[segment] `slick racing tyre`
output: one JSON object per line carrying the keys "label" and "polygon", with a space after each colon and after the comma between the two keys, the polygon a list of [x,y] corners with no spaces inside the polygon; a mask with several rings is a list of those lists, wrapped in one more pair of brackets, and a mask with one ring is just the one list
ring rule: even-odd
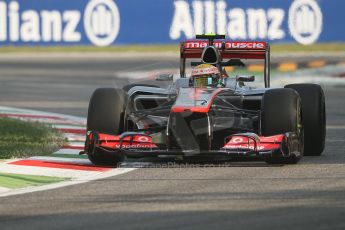
{"label": "slick racing tyre", "polygon": [[87,131],[97,131],[103,133],[115,134],[115,135],[119,134],[123,132],[124,114],[126,99],[126,93],[122,89],[108,88],[100,88],[95,91],[91,97],[89,105],[87,121]]}
{"label": "slick racing tyre", "polygon": [[[95,132],[112,134],[117,135],[123,132],[124,126],[125,107],[127,102],[127,95],[122,89],[108,88],[100,88],[95,91],[91,97],[89,105],[87,121],[87,130]],[[89,149],[84,149],[88,154],[90,161],[97,165],[115,165],[124,159],[122,157],[115,154],[104,150],[92,148],[92,143]]]}
{"label": "slick racing tyre", "polygon": [[302,104],[302,113],[304,129],[304,155],[309,156],[320,156],[325,148],[326,125],[325,102],[325,98],[324,93],[322,89],[319,85],[313,84],[291,84],[284,87],[293,89],[298,92],[301,98]]}
{"label": "slick racing tyre", "polygon": [[261,108],[261,132],[263,136],[270,136],[287,133],[288,132],[296,133],[300,136],[298,145],[301,153],[297,156],[294,154],[292,154],[288,157],[278,156],[274,156],[266,158],[266,162],[272,164],[296,164],[300,160],[303,155],[303,133],[301,111],[301,104],[299,95],[294,90],[290,89],[271,89],[267,91],[263,96]]}

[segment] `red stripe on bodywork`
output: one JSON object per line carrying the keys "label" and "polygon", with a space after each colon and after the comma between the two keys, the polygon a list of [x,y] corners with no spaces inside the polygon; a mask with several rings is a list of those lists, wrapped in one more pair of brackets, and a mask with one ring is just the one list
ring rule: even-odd
{"label": "red stripe on bodywork", "polygon": [[49,168],[68,169],[86,171],[96,171],[103,172],[111,170],[111,168],[107,167],[101,167],[89,165],[88,166],[84,165],[70,163],[62,162],[51,162],[35,160],[21,160],[17,161],[9,163],[9,164],[25,166],[29,166],[44,167]]}
{"label": "red stripe on bodywork", "polygon": [[[157,148],[157,147],[152,141],[152,137],[150,137],[143,135],[138,134],[134,136],[133,137],[132,141],[130,141],[131,137],[128,136],[123,139],[122,148],[149,148],[147,149]],[[99,133],[99,140],[100,144],[98,144],[102,147],[113,149],[119,149],[120,147],[120,135],[112,135]]]}
{"label": "red stripe on bodywork", "polygon": [[[260,135],[259,140],[257,143],[257,150],[269,150],[276,149],[280,148],[281,143],[284,137],[283,133],[280,135],[271,136],[267,137],[261,136]],[[228,149],[254,149],[254,141],[251,139],[245,136],[233,136],[223,148]]]}
{"label": "red stripe on bodywork", "polygon": [[208,113],[210,107],[200,107],[202,108],[194,107],[184,107],[180,106],[182,107],[173,107],[171,110],[171,112],[179,113],[184,111],[188,111],[200,113]]}

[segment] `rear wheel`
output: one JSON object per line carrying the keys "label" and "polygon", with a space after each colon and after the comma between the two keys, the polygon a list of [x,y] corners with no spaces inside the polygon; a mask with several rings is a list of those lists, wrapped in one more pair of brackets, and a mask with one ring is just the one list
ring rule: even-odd
{"label": "rear wheel", "polygon": [[[108,88],[98,88],[93,94],[90,100],[88,112],[87,123],[87,130],[95,132],[112,134],[117,135],[123,132],[124,126],[124,122],[125,108],[127,101],[127,95],[122,89]],[[88,156],[91,162],[97,165],[115,165],[122,161],[123,157],[118,154],[104,150],[96,149],[93,147],[94,143],[87,143],[85,146],[85,150],[88,154]],[[93,137],[93,140],[86,140],[89,141],[97,141],[97,138]]]}
{"label": "rear wheel", "polygon": [[320,85],[312,84],[291,84],[284,87],[293,89],[298,92],[301,98],[302,104],[302,113],[304,124],[304,154],[308,156],[320,156],[323,151],[325,146],[326,124],[325,104],[325,100],[324,93]]}
{"label": "rear wheel", "polygon": [[[300,154],[291,154],[289,157],[275,156],[268,157],[266,160],[267,163],[276,164],[296,164],[300,160],[303,155],[303,148],[300,146],[303,146],[303,133],[301,111],[300,100],[299,96],[294,90],[290,89],[272,89],[265,92],[262,100],[261,111],[261,132],[263,136],[271,136],[286,133],[293,133],[299,136],[299,142],[296,147]],[[290,148],[288,151],[293,152]],[[285,145],[283,142],[283,146]]]}

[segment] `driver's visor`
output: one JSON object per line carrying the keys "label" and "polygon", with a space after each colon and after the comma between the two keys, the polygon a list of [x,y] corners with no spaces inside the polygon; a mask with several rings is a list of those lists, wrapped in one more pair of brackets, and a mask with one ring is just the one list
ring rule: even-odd
{"label": "driver's visor", "polygon": [[216,79],[211,76],[213,75],[205,75],[203,76],[194,76],[194,87],[201,87],[214,86],[216,82]]}

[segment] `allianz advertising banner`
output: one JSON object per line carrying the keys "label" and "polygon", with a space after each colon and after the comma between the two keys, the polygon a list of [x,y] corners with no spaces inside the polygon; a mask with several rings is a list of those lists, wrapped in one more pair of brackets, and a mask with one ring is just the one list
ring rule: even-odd
{"label": "allianz advertising banner", "polygon": [[307,45],[319,42],[328,42],[345,41],[345,16],[343,12],[345,8],[345,1],[340,0],[186,0],[49,0],[0,0],[0,46],[7,45],[84,45],[105,46],[121,44],[157,44],[176,43],[182,40],[193,38],[195,34],[214,32],[227,35],[230,39],[239,40],[264,40],[274,42],[295,42]]}

